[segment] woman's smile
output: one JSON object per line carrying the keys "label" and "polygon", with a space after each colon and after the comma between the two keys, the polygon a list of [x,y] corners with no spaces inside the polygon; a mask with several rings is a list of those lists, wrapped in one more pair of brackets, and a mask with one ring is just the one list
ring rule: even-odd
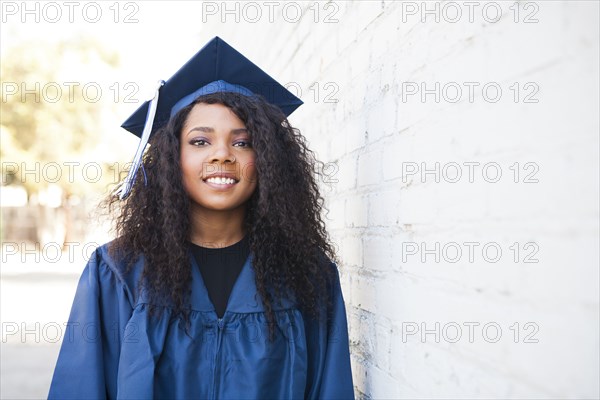
{"label": "woman's smile", "polygon": [[226,174],[221,174],[217,173],[210,176],[202,180],[207,184],[207,185],[217,190],[226,190],[231,188],[240,181],[232,176],[234,175]]}

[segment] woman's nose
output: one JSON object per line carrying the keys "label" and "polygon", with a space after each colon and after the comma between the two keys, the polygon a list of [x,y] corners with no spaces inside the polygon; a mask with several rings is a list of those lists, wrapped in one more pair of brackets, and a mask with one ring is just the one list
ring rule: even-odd
{"label": "woman's nose", "polygon": [[232,148],[226,143],[218,143],[213,146],[213,151],[210,157],[210,162],[234,162],[235,158],[232,152]]}

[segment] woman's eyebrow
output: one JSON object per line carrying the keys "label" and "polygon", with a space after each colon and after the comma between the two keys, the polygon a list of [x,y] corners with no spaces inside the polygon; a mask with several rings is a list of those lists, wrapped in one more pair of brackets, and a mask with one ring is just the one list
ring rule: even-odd
{"label": "woman's eyebrow", "polygon": [[[208,133],[213,133],[214,129],[212,127],[208,127],[198,126],[200,127],[195,127],[189,130],[187,134],[188,135],[194,131],[198,131]],[[248,133],[248,130],[245,128],[237,128],[231,130],[230,133],[234,135],[238,135]]]}
{"label": "woman's eyebrow", "polygon": [[196,131],[204,132],[206,133],[210,133],[214,132],[214,129],[210,127],[205,127],[199,126],[201,127],[195,127],[189,130],[187,134],[188,135],[193,132]]}

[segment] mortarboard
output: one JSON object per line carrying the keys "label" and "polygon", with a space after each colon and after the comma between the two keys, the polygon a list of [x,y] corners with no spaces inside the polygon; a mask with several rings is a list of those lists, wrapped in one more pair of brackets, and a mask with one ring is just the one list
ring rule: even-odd
{"label": "mortarboard", "polygon": [[123,184],[118,190],[121,199],[126,198],[131,190],[138,170],[141,166],[142,155],[150,136],[160,128],[166,125],[170,118],[201,95],[219,92],[235,92],[246,96],[261,95],[270,103],[279,107],[287,117],[303,102],[239,52],[216,36],[203,47],[167,81],[160,81],[153,99],[146,102],[133,113],[121,126],[141,139],[128,174]]}

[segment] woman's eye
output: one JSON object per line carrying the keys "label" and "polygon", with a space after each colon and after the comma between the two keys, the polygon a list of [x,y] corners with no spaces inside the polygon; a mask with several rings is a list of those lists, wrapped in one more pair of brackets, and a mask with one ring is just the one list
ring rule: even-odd
{"label": "woman's eye", "polygon": [[239,141],[235,143],[234,142],[234,146],[239,147],[251,147],[251,142],[249,141]]}
{"label": "woman's eye", "polygon": [[207,143],[206,140],[202,139],[192,139],[190,142],[191,145],[196,146],[201,146]]}

